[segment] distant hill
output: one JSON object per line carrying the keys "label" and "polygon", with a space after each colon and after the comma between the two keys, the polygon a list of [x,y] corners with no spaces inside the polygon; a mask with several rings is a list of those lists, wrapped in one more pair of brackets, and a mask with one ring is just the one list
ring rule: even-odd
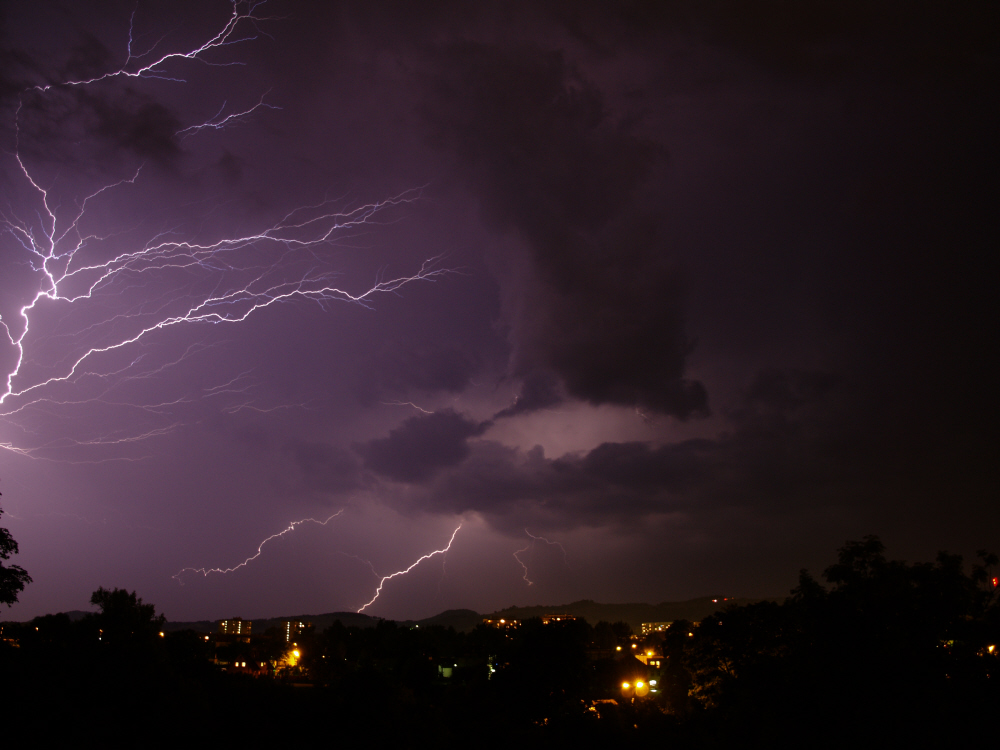
{"label": "distant hill", "polygon": [[448,610],[432,617],[417,621],[413,624],[423,627],[435,626],[451,627],[460,632],[469,632],[482,623],[483,615],[469,609],[459,609],[457,610]]}
{"label": "distant hill", "polygon": [[75,622],[80,620],[89,615],[95,614],[95,611],[87,611],[73,610],[65,613],[71,621]]}
{"label": "distant hill", "polygon": [[[548,614],[568,614],[584,618],[592,625],[603,620],[608,622],[625,621],[638,633],[643,622],[673,621],[682,619],[697,621],[729,605],[742,606],[759,600],[743,598],[716,598],[705,597],[681,602],[666,602],[654,605],[642,603],[604,604],[587,599],[568,604],[522,607],[510,607],[485,616],[469,609],[449,610],[425,619],[397,621],[398,625],[405,627],[425,627],[434,626],[451,627],[460,632],[469,632],[485,618],[527,619]],[[270,626],[278,627],[283,620],[294,620],[311,623],[319,633],[338,620],[346,627],[374,627],[382,618],[351,612],[335,612],[322,614],[304,614],[277,618],[253,619],[253,634],[263,634]],[[172,632],[189,629],[201,632],[216,632],[218,620],[204,621],[166,622],[165,630]]]}

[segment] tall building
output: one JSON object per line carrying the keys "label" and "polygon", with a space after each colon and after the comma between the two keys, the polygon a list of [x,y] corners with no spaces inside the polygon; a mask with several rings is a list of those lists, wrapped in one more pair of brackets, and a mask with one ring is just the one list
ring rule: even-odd
{"label": "tall building", "polygon": [[667,622],[662,621],[660,622],[647,622],[641,623],[641,631],[644,636],[654,632],[664,632],[672,625],[672,621]]}
{"label": "tall building", "polygon": [[541,616],[542,623],[547,625],[554,622],[573,621],[577,619],[575,616],[567,614],[546,614]]}
{"label": "tall building", "polygon": [[306,623],[294,620],[286,620],[281,622],[280,629],[286,643],[291,642],[300,634],[303,629],[311,626],[311,623]]}
{"label": "tall building", "polygon": [[221,620],[218,624],[218,632],[222,634],[233,635],[249,636],[251,632],[252,621],[245,621],[238,617],[225,620]]}

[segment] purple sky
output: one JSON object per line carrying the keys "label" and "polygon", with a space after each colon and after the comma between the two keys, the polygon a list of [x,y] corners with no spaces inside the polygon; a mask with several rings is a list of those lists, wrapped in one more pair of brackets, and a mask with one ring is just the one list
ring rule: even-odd
{"label": "purple sky", "polygon": [[[705,595],[763,596],[787,594],[802,566],[820,572],[844,541],[878,533],[893,556],[913,560],[997,545],[993,360],[995,282],[982,263],[996,251],[996,12],[983,5],[883,2],[472,3],[272,2],[260,5],[195,60],[174,56],[135,77],[164,54],[192,52],[221,33],[234,10],[227,1],[0,4],[0,394],[2,522],[22,547],[15,561],[35,578],[4,619],[85,607],[97,586],[132,588],[173,620],[355,610],[371,599],[381,578],[454,541],[450,550],[387,582],[367,613],[397,618],[583,599],[656,602]],[[179,570],[235,567],[293,521],[334,513],[271,540],[249,564],[227,574]]]}

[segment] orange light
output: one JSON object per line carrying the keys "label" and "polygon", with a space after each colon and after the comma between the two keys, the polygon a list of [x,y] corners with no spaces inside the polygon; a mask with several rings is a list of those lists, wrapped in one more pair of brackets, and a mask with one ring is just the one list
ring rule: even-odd
{"label": "orange light", "polygon": [[630,687],[630,683],[626,682],[623,682],[622,684],[622,688],[624,689],[628,689]]}

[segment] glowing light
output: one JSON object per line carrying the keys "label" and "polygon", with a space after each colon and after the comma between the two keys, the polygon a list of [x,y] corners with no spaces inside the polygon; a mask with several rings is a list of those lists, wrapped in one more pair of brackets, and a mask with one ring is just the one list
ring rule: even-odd
{"label": "glowing light", "polygon": [[256,553],[237,565],[229,568],[203,568],[185,567],[171,577],[183,585],[181,575],[187,572],[199,573],[206,577],[211,573],[227,574],[238,570],[259,557],[262,553],[264,545],[276,538],[281,537],[294,530],[299,526],[306,523],[312,523],[325,527],[329,522],[343,513],[345,509],[341,510],[322,521],[311,518],[307,518],[291,522],[287,528],[264,539],[259,545]]}
{"label": "glowing light", "polygon": [[525,534],[532,539],[525,547],[514,552],[513,556],[524,570],[523,578],[530,587],[534,582],[529,579],[528,574],[528,568],[524,561],[520,558],[521,554],[533,549],[536,542],[541,541],[552,546],[556,546],[561,550],[564,560],[568,568],[568,563],[566,551],[562,544],[558,542],[554,542],[540,536],[533,535],[525,528]]}
{"label": "glowing light", "polygon": [[445,555],[450,549],[458,532],[463,527],[460,523],[453,532],[446,546],[442,549],[436,550],[422,556],[407,568],[382,577],[372,599],[357,610],[358,614],[362,612],[377,600],[385,583],[390,580],[408,573],[424,561],[438,555]]}

